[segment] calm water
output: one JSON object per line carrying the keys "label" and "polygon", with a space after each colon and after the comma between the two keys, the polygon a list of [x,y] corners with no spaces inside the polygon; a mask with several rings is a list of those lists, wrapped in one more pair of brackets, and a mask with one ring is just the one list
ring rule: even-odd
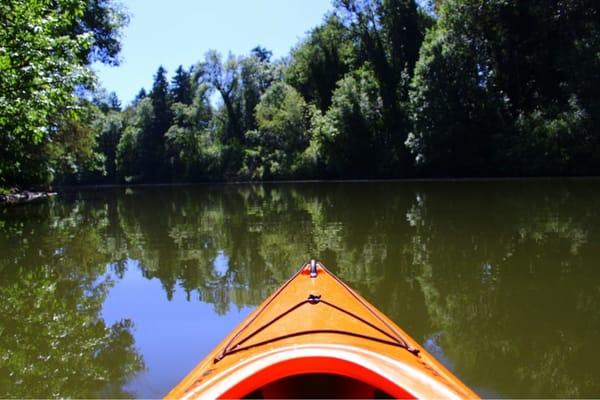
{"label": "calm water", "polygon": [[600,397],[600,180],[551,181],[291,184],[255,186],[248,185],[98,189],[66,194],[48,202],[0,209],[0,397],[156,397],[164,395],[246,315],[310,256],[318,258],[423,344],[478,393],[490,397]]}

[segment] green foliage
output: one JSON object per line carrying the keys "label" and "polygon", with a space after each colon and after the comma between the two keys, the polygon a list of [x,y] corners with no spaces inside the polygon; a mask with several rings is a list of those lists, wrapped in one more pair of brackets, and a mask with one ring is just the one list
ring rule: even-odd
{"label": "green foliage", "polygon": [[210,51],[206,54],[205,61],[198,70],[198,79],[206,82],[219,93],[222,103],[221,110],[215,113],[215,119],[213,127],[218,128],[212,133],[222,144],[221,158],[222,173],[225,178],[236,177],[242,167],[243,151],[247,147],[246,138],[246,133],[256,127],[255,110],[261,96],[273,82],[281,79],[281,69],[279,65],[270,63],[268,51],[257,46],[249,57],[234,57],[231,53],[226,61],[222,61],[220,54],[215,51]]}
{"label": "green foliage", "polygon": [[308,102],[314,102],[324,113],[331,104],[331,98],[337,82],[349,71],[354,54],[354,48],[351,40],[350,31],[342,24],[337,15],[333,14],[327,18],[324,24],[314,29],[305,40],[298,45],[291,53],[291,62],[285,73],[285,80],[299,91]]}
{"label": "green foliage", "polygon": [[121,29],[129,23],[129,17],[121,4],[116,0],[86,0],[83,14],[81,17],[71,29],[74,35],[88,35],[90,42],[90,48],[78,54],[84,64],[89,64],[93,62],[100,62],[111,65],[118,65],[120,61],[118,57],[121,50]]}
{"label": "green foliage", "polygon": [[549,4],[542,0],[523,2],[508,0],[453,0],[416,2],[412,0],[334,0],[334,9],[283,60],[272,60],[272,52],[258,45],[245,56],[228,55],[225,59],[214,49],[188,71],[181,65],[170,79],[161,66],[148,93],[143,89],[124,111],[116,95],[100,88],[92,92],[91,102],[75,100],[75,89],[91,83],[90,61],[118,64],[119,32],[128,19],[119,5],[109,0],[11,0],[0,5],[5,28],[0,35],[0,186],[61,183],[130,181],[151,182],[257,179],[331,178],[397,178],[414,176],[567,175],[597,174],[600,170],[600,7],[592,0],[569,0]]}
{"label": "green foliage", "polygon": [[126,21],[124,14],[118,11],[110,1],[60,0],[56,1],[38,0],[7,0],[0,5],[0,90],[0,185],[45,183],[48,177],[44,160],[39,159],[40,144],[51,139],[52,133],[57,130],[57,122],[64,119],[60,115],[75,103],[74,90],[76,86],[91,83],[92,74],[85,66],[91,58],[107,62],[112,61],[118,52],[118,31]]}
{"label": "green foliage", "polygon": [[139,180],[142,172],[142,164],[144,153],[144,146],[149,140],[143,140],[144,136],[151,134],[151,130],[153,126],[153,108],[151,99],[147,97],[142,99],[132,112],[132,117],[127,127],[125,128],[117,146],[116,160],[118,173],[127,181]]}
{"label": "green foliage", "polygon": [[331,129],[320,138],[322,145],[321,151],[327,155],[327,168],[333,176],[359,178],[373,177],[379,174],[385,174],[385,168],[389,168],[393,161],[391,141],[387,131],[383,127],[383,105],[379,93],[379,86],[369,70],[360,70],[355,73],[348,75],[338,83],[338,87],[334,92],[332,105],[324,117],[330,121],[324,127]]}
{"label": "green foliage", "polygon": [[[410,165],[404,143],[407,136],[409,123],[407,108],[409,86],[425,31],[429,21],[423,14],[418,12],[415,0],[335,0],[335,4],[345,23],[352,30],[354,39],[358,44],[359,61],[372,71],[378,88],[382,104],[382,116],[384,135],[391,139],[388,145],[396,160],[395,175],[407,174],[406,170]],[[386,165],[382,170],[389,171],[390,166]],[[385,159],[386,164],[390,161]]]}
{"label": "green foliage", "polygon": [[120,175],[125,182],[131,182],[135,177],[135,175],[138,171],[139,160],[137,152],[137,132],[135,128],[129,125],[124,131],[117,146],[116,157],[116,165]]}
{"label": "green foliage", "polygon": [[299,177],[316,179],[322,177],[328,177],[333,176],[332,167],[333,163],[331,154],[325,151],[325,147],[331,145],[338,133],[333,121],[322,113],[314,104],[310,104],[307,108],[309,123],[309,143],[305,150],[299,156],[297,172]]}
{"label": "green foliage", "polygon": [[406,143],[428,173],[439,175],[441,170],[453,175],[536,174],[583,174],[596,172],[599,144],[598,125],[595,117],[599,102],[598,73],[600,44],[597,34],[600,28],[598,3],[583,1],[571,1],[549,4],[543,1],[517,2],[499,0],[486,2],[447,0],[439,8],[440,16],[435,31],[431,31],[421,51],[421,57],[416,69],[411,100],[415,130]]}
{"label": "green foliage", "polygon": [[482,71],[478,53],[472,51],[468,44],[459,38],[452,37],[441,28],[429,32],[421,51],[421,56],[416,68],[411,95],[411,117],[415,129],[408,137],[406,144],[415,157],[416,166],[423,167],[425,172],[455,176],[489,174],[494,163],[493,155],[501,146],[493,140],[499,137],[503,124],[503,102],[486,85],[487,76]]}
{"label": "green foliage", "polygon": [[170,92],[171,98],[174,103],[180,103],[184,104],[189,105],[193,102],[193,96],[194,96],[191,77],[191,74],[188,72],[180,65],[176,71],[172,81]]}
{"label": "green foliage", "polygon": [[241,174],[251,179],[285,179],[294,176],[297,162],[298,155],[302,153],[308,144],[308,121],[306,104],[301,95],[292,87],[282,82],[277,82],[266,91],[256,109],[257,129],[246,132],[246,141],[250,146],[245,152],[245,159]]}
{"label": "green foliage", "polygon": [[242,140],[243,133],[242,126],[243,121],[242,110],[242,101],[239,90],[241,77],[240,76],[239,59],[230,54],[225,62],[222,61],[221,56],[218,52],[211,50],[206,54],[204,63],[201,70],[202,77],[219,93],[223,102],[227,116],[224,133],[221,140],[225,143],[229,143]]}
{"label": "green foliage", "polygon": [[98,139],[98,149],[104,158],[104,165],[103,169],[107,180],[110,182],[115,182],[117,170],[117,148],[123,134],[124,126],[123,115],[115,111],[110,111],[98,119],[95,124],[98,125],[99,132]]}
{"label": "green foliage", "polygon": [[271,63],[268,57],[268,53],[265,49],[257,48],[253,52],[249,57],[242,58],[240,62],[240,96],[242,103],[242,108],[241,112],[243,116],[242,120],[243,124],[242,128],[245,132],[251,130],[256,129],[257,123],[255,116],[255,110],[261,98],[261,95],[275,82],[281,79],[281,72],[279,66]]}
{"label": "green foliage", "polygon": [[98,111],[94,106],[83,106],[84,109],[76,113],[72,113],[59,122],[56,132],[52,136],[53,140],[48,142],[45,147],[45,159],[48,163],[48,167],[53,175],[53,180],[60,183],[74,183],[79,182],[91,172],[104,172],[104,157],[96,151],[97,145],[96,139],[97,133],[93,123]]}
{"label": "green foliage", "polygon": [[160,180],[164,175],[164,166],[165,136],[172,122],[171,105],[171,99],[169,95],[169,85],[166,76],[166,71],[161,65],[155,76],[152,90],[149,95],[149,97],[152,107],[151,109],[150,124],[147,129],[142,129],[139,136],[140,146],[140,156],[141,168],[140,175],[147,181],[153,181]]}
{"label": "green foliage", "polygon": [[216,157],[218,150],[211,135],[210,122],[212,115],[208,95],[208,89],[207,85],[202,85],[197,92],[194,104],[188,105],[178,102],[174,103],[171,108],[173,116],[173,123],[166,134],[166,148],[168,168],[171,175],[171,180],[178,181],[187,181],[195,179],[210,179],[216,172],[218,161]]}
{"label": "green foliage", "polygon": [[516,160],[515,168],[519,172],[534,175],[554,174],[559,175],[566,172],[572,174],[584,174],[588,171],[598,169],[600,149],[597,136],[593,134],[594,130],[592,125],[590,116],[574,96],[568,108],[557,113],[550,110],[537,110],[527,114],[521,114],[514,123],[518,133],[510,150],[510,156]]}

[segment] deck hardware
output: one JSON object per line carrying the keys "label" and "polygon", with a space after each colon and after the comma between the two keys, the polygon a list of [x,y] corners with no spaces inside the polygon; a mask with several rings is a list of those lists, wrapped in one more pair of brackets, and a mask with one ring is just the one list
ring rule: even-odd
{"label": "deck hardware", "polygon": [[317,262],[315,259],[311,259],[310,262],[310,277],[312,278],[316,278],[317,276]]}
{"label": "deck hardware", "polygon": [[315,304],[319,303],[321,299],[321,295],[319,294],[310,293],[308,297],[308,302],[311,304]]}

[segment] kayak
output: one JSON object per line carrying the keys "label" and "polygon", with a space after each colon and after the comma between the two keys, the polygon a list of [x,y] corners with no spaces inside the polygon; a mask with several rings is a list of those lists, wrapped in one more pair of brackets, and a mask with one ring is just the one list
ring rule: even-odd
{"label": "kayak", "polygon": [[479,397],[398,326],[327,269],[322,263],[312,260],[307,263],[244,320],[202,361],[176,386],[167,394],[166,398],[186,399],[191,398],[477,398]]}

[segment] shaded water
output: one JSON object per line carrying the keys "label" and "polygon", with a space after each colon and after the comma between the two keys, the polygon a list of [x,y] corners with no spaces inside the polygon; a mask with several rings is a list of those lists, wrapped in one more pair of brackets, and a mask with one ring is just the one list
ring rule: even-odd
{"label": "shaded water", "polygon": [[221,340],[232,328],[311,256],[318,258],[432,352],[478,393],[490,397],[600,397],[598,370],[600,327],[600,180],[552,181],[432,182],[233,185],[100,189],[64,194],[48,202],[0,209],[0,397],[85,397],[161,397]]}

